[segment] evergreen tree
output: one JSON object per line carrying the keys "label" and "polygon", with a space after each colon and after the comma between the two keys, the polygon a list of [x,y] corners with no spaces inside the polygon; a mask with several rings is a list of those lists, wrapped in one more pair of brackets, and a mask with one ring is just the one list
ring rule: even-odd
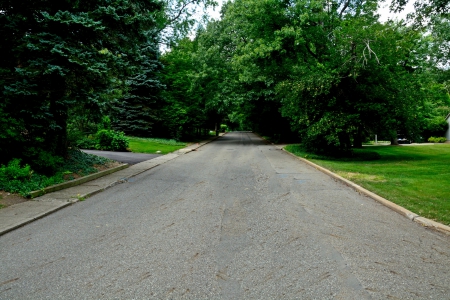
{"label": "evergreen tree", "polygon": [[156,68],[147,59],[157,59],[155,40],[158,36],[151,33],[156,25],[156,16],[162,9],[162,4],[155,0],[66,0],[62,1],[28,0],[22,1],[0,0],[0,34],[3,39],[0,48],[2,55],[0,59],[0,82],[2,97],[0,108],[0,158],[4,163],[13,157],[22,156],[31,163],[49,155],[65,155],[67,147],[67,123],[69,111],[78,106],[84,106],[98,112],[106,103],[117,100],[127,94],[141,96],[139,86],[146,85],[149,81],[143,77],[155,78],[153,74],[148,77],[148,73]]}

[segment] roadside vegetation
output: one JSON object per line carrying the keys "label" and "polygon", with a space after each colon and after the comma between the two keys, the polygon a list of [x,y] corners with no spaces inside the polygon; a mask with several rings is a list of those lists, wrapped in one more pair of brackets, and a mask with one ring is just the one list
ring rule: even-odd
{"label": "roadside vegetation", "polygon": [[439,145],[416,146],[378,146],[366,147],[356,150],[353,157],[333,158],[307,153],[298,145],[289,145],[285,147],[286,150],[296,155],[307,159],[338,174],[379,195],[424,217],[438,221],[446,225],[450,225],[450,190],[449,186],[450,170],[450,144],[437,144]]}
{"label": "roadside vegetation", "polygon": [[24,197],[28,197],[31,191],[40,190],[46,187],[91,174],[107,168],[117,163],[109,159],[84,153],[78,150],[70,150],[67,159],[61,159],[49,161],[47,165],[36,172],[30,165],[21,163],[21,159],[13,159],[6,165],[0,165],[0,192],[19,194]]}
{"label": "roadside vegetation", "polygon": [[133,152],[140,153],[166,154],[180,149],[186,147],[187,143],[181,142],[171,139],[147,138],[132,137],[128,137],[129,143],[129,150]]}
{"label": "roadside vegetation", "polygon": [[[72,148],[167,153],[182,146],[158,143],[148,139],[156,137],[179,141],[196,141],[215,130],[252,130],[276,142],[300,141],[311,154],[343,157],[355,153],[352,149],[376,134],[378,139],[398,143],[398,136],[413,142],[441,141],[449,127],[445,119],[450,111],[450,69],[446,67],[450,58],[450,38],[448,17],[450,4],[444,1],[416,1],[408,22],[381,20],[378,12],[379,0],[362,1],[322,0],[244,0],[224,1],[219,20],[205,18],[200,25],[196,19],[201,9],[217,6],[214,0],[126,0],[112,3],[98,0],[72,0],[51,2],[25,0],[0,2],[0,21],[2,32],[0,71],[0,165],[33,169],[33,176],[45,176],[44,182],[67,170],[56,168],[69,158]],[[390,0],[391,9],[401,11],[408,1]]]}

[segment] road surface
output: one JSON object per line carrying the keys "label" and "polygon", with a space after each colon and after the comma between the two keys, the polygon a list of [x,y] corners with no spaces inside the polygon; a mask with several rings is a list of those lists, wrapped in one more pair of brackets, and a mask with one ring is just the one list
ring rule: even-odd
{"label": "road surface", "polygon": [[137,176],[135,180],[117,186],[24,227],[0,237],[0,299],[450,299],[450,237],[426,229],[351,189],[263,141],[252,133],[231,133],[205,146]]}
{"label": "road surface", "polygon": [[155,158],[162,155],[158,154],[147,154],[143,153],[123,152],[110,151],[90,150],[81,150],[86,153],[104,157],[120,162],[125,163],[132,165],[137,163]]}

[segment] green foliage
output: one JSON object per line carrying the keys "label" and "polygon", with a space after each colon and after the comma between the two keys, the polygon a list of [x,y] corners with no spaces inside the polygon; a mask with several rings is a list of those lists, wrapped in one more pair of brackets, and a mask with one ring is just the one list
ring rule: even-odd
{"label": "green foliage", "polygon": [[[205,29],[199,30],[196,41],[198,48],[191,57],[198,62],[187,77],[192,92],[197,87],[206,106],[226,113],[233,127],[253,130],[265,135],[282,139],[293,138],[291,131],[301,137],[304,148],[322,155],[345,156],[351,153],[352,147],[361,147],[364,140],[375,134],[390,139],[395,137],[397,131],[405,132],[416,140],[422,135],[427,119],[431,119],[441,110],[448,106],[448,93],[443,90],[444,85],[435,81],[436,68],[429,63],[432,40],[424,35],[424,30],[394,22],[380,23],[377,19],[377,1],[347,2],[345,6],[334,1],[324,9],[323,1],[236,0],[225,4],[222,9],[222,20],[210,22]],[[176,54],[180,58],[191,50]]]}
{"label": "green foliage", "polygon": [[0,190],[4,190],[13,193],[18,193],[25,197],[27,197],[31,191],[40,190],[48,186],[64,182],[64,175],[70,173],[76,173],[80,175],[87,175],[98,171],[92,166],[105,164],[111,160],[105,158],[87,154],[77,150],[70,150],[67,159],[59,163],[59,168],[56,170],[54,175],[48,176],[35,172],[32,169],[28,164],[21,165],[19,159],[12,159],[6,166],[2,165],[0,168]]}
{"label": "green foliage", "polygon": [[198,134],[199,129],[210,129],[214,128],[216,114],[209,114],[209,110],[206,105],[206,98],[204,94],[204,87],[195,84],[195,77],[199,67],[197,62],[198,48],[198,41],[187,38],[181,40],[168,52],[163,55],[161,59],[164,65],[164,69],[162,73],[162,81],[167,87],[163,94],[164,104],[161,111],[163,120],[160,124],[160,128],[159,135],[169,137],[178,140],[188,139],[192,136]]}
{"label": "green foliage", "polygon": [[55,173],[62,165],[64,161],[64,158],[60,156],[57,156],[47,151],[43,150],[39,150],[39,155],[35,158],[32,161],[32,163],[33,169],[42,174],[49,175],[51,175]]}
{"label": "green foliage", "polygon": [[[115,137],[111,130],[142,137],[156,136],[169,137],[179,140],[206,133],[224,122],[232,129],[253,130],[279,140],[291,140],[300,136],[306,149],[325,155],[348,155],[353,147],[360,147],[364,139],[374,134],[392,139],[399,130],[415,140],[441,134],[443,124],[434,121],[450,109],[449,85],[450,72],[443,67],[449,60],[449,37],[448,4],[432,0],[430,6],[418,2],[415,27],[399,22],[380,23],[377,19],[377,1],[331,1],[325,7],[323,1],[236,0],[225,3],[222,9],[222,19],[199,27],[195,39],[183,38],[193,25],[197,5],[214,6],[213,0],[122,0],[117,2],[94,0],[70,0],[57,2],[4,0],[0,4],[0,30],[2,34],[0,69],[1,102],[0,107],[0,162],[5,164],[20,153],[24,162],[49,174],[57,169],[61,157],[66,157],[68,148],[73,146],[91,148],[104,143],[104,149],[124,148],[124,139]],[[87,137],[99,129],[108,131],[100,134],[101,143]],[[160,44],[165,43],[170,50],[161,55]],[[405,1],[395,1],[401,8]],[[418,26],[424,22],[428,27]]]}
{"label": "green foliage", "polygon": [[[0,106],[0,144],[5,146],[0,149],[1,161],[8,161],[17,153],[23,153],[25,159],[30,160],[25,150],[31,147],[42,149],[56,156],[67,156],[68,145],[77,139],[78,131],[85,134],[93,121],[98,121],[100,115],[116,103],[122,103],[132,99],[147,101],[146,95],[158,94],[155,89],[150,90],[144,88],[150,81],[158,90],[161,86],[158,80],[154,65],[158,65],[158,54],[159,30],[161,26],[160,14],[164,8],[162,2],[154,0],[126,0],[113,3],[109,1],[69,1],[52,2],[27,0],[19,2],[5,1],[0,3],[0,26],[3,40],[0,46],[2,57],[0,61],[0,84],[2,88],[2,102]],[[68,129],[76,131],[68,140],[67,133]]]}
{"label": "green foliage", "polygon": [[129,142],[124,133],[112,130],[103,129],[97,132],[96,137],[98,143],[96,147],[101,150],[118,151],[124,151],[128,148]]}
{"label": "green foliage", "polygon": [[447,122],[444,118],[440,117],[435,117],[427,122],[425,126],[426,126],[424,132],[425,138],[429,137],[438,136],[443,136],[447,130],[449,126]]}
{"label": "green foliage", "polygon": [[1,165],[0,168],[0,181],[4,182],[8,181],[17,180],[25,180],[30,178],[32,174],[31,167],[27,164],[22,167],[20,165],[20,159],[14,159],[9,162],[7,166]]}
{"label": "green foliage", "polygon": [[170,153],[185,147],[187,143],[179,142],[172,140],[163,139],[155,138],[144,138],[130,137],[129,149],[133,152],[138,153],[150,153],[165,154]]}
{"label": "green foliage", "polygon": [[129,137],[129,139],[131,139],[135,141],[142,141],[164,145],[181,146],[186,146],[186,144],[185,142],[181,142],[173,139],[153,138],[145,138],[133,137]]}
{"label": "green foliage", "polygon": [[92,135],[90,135],[86,137],[84,136],[78,139],[75,143],[76,148],[81,149],[96,149],[98,142],[94,136]]}
{"label": "green foliage", "polygon": [[433,136],[429,138],[428,141],[428,142],[433,143],[445,143],[447,141],[446,137],[433,137]]}
{"label": "green foliage", "polygon": [[109,116],[103,116],[99,124],[98,125],[98,131],[103,130],[111,130],[111,120]]}

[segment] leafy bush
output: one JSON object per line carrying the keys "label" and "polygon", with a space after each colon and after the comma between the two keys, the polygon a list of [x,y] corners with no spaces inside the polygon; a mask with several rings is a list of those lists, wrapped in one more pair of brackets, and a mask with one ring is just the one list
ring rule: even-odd
{"label": "leafy bush", "polygon": [[76,141],[75,146],[80,149],[96,149],[97,141],[95,137],[91,135],[87,136],[89,137],[83,137]]}
{"label": "leafy bush", "polygon": [[429,137],[433,137],[440,136],[444,135],[447,130],[449,125],[445,119],[441,117],[436,117],[436,118],[428,120],[428,121],[425,128],[422,134],[426,137],[425,138]]}
{"label": "leafy bush", "polygon": [[43,151],[39,151],[39,154],[37,158],[33,161],[32,166],[33,169],[42,174],[49,175],[56,173],[59,168],[60,168],[64,161],[63,157],[53,155],[49,152],[42,150]]}
{"label": "leafy bush", "polygon": [[100,123],[98,125],[98,131],[105,130],[111,130],[111,120],[109,116],[103,116]]}
{"label": "leafy bush", "polygon": [[125,151],[129,145],[129,141],[125,136],[123,132],[113,131],[115,130],[108,130],[104,129],[97,132],[97,143],[98,149],[114,151]]}
{"label": "leafy bush", "polygon": [[431,137],[427,140],[431,143],[444,143],[448,140],[444,137],[432,137],[434,136]]}
{"label": "leafy bush", "polygon": [[0,180],[20,180],[29,179],[31,176],[32,172],[31,167],[27,164],[21,168],[20,163],[21,159],[14,159],[9,162],[7,166],[1,165],[0,170]]}
{"label": "leafy bush", "polygon": [[31,167],[31,169],[38,173],[48,175],[53,175],[60,167],[64,160],[64,158],[56,155],[51,152],[51,150],[47,151],[39,147],[29,147],[24,150],[21,154],[24,163],[28,163]]}
{"label": "leafy bush", "polygon": [[14,193],[19,193],[25,196],[32,190],[39,187],[34,183],[36,176],[31,169],[31,168],[27,163],[23,166],[20,165],[20,159],[12,159],[6,166],[2,165],[0,168],[0,190],[3,190]]}
{"label": "leafy bush", "polygon": [[20,159],[14,159],[9,162],[7,166],[2,165],[0,168],[0,190],[4,190],[13,193],[18,193],[25,197],[27,197],[31,191],[39,190],[49,186],[64,182],[64,174],[76,173],[82,176],[97,172],[93,165],[103,165],[112,160],[94,155],[87,154],[78,150],[70,150],[67,159],[62,161],[57,170],[52,176],[48,176],[34,172],[29,165],[20,166]]}

